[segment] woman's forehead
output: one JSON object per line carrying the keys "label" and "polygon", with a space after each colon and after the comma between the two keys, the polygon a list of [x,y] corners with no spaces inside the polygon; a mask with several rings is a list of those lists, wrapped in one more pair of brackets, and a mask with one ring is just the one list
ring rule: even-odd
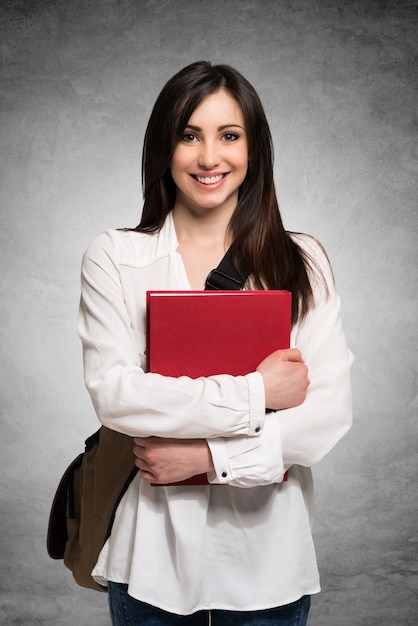
{"label": "woman's forehead", "polygon": [[192,112],[187,122],[190,125],[200,125],[211,122],[215,123],[217,120],[223,124],[230,125],[236,124],[242,127],[244,126],[244,115],[240,105],[236,99],[225,89],[220,89],[204,97]]}

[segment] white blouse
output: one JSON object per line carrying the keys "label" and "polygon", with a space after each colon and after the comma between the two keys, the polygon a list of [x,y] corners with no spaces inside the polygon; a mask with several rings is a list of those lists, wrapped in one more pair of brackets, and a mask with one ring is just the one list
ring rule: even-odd
{"label": "white blouse", "polygon": [[[310,384],[305,402],[298,407],[265,414],[263,379],[258,372],[236,377],[221,375],[193,380],[187,377],[173,378],[145,372],[146,291],[152,289],[190,290],[178,245],[171,213],[160,232],[152,235],[128,231],[107,230],[92,242],[83,258],[79,332],[83,344],[86,385],[100,421],[112,429],[134,436],[156,436],[186,438],[207,438],[216,472],[209,474],[210,486],[152,487],[137,475],[118,507],[112,532],[92,573],[102,585],[109,581],[128,583],[131,596],[174,613],[188,614],[201,609],[256,610],[286,604],[321,590],[311,532],[313,509],[313,487],[310,466],[319,461],[350,428],[352,419],[351,392],[351,367],[353,358],[346,345],[339,316],[340,302],[334,287],[332,273],[321,247],[309,236],[298,236],[298,243],[310,252],[324,273],[329,289],[328,297],[320,280],[314,280],[315,305],[304,322],[292,329],[291,345],[299,349],[309,369]],[[288,482],[282,482],[284,471],[288,470]]]}

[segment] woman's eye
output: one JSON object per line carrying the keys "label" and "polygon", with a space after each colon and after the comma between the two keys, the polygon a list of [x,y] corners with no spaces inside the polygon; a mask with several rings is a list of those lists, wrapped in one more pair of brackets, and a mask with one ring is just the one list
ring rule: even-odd
{"label": "woman's eye", "polygon": [[197,139],[195,135],[192,133],[184,133],[182,136],[182,141],[188,143],[190,143],[196,140]]}
{"label": "woman's eye", "polygon": [[231,132],[232,133],[226,133],[223,135],[223,139],[228,142],[236,141],[239,137],[239,135]]}

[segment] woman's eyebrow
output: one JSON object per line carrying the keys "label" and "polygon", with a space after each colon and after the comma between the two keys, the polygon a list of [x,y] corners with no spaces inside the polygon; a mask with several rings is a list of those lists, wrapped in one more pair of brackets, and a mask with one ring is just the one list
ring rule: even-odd
{"label": "woman's eyebrow", "polygon": [[240,125],[238,124],[226,124],[228,125],[223,125],[219,127],[218,126],[218,131],[220,131],[224,130],[228,128],[233,128],[231,127],[239,128],[243,130],[245,129]]}
{"label": "woman's eyebrow", "polygon": [[[239,128],[243,130],[245,129],[242,126],[238,124],[233,123],[231,124],[225,124],[218,127],[217,130],[220,131],[224,130],[228,128]],[[199,127],[194,125],[187,124],[185,128],[188,129],[193,130],[197,132],[201,132],[202,128]]]}

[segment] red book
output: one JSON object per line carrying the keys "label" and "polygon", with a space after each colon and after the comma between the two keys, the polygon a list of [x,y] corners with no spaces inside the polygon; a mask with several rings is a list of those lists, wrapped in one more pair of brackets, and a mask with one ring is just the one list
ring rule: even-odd
{"label": "red book", "polygon": [[[147,371],[177,377],[185,375],[194,378],[219,374],[244,375],[254,371],[260,362],[275,350],[288,348],[290,344],[291,314],[291,292],[276,290],[244,291],[209,291],[147,291]],[[209,484],[205,474],[192,478],[180,484]]]}

